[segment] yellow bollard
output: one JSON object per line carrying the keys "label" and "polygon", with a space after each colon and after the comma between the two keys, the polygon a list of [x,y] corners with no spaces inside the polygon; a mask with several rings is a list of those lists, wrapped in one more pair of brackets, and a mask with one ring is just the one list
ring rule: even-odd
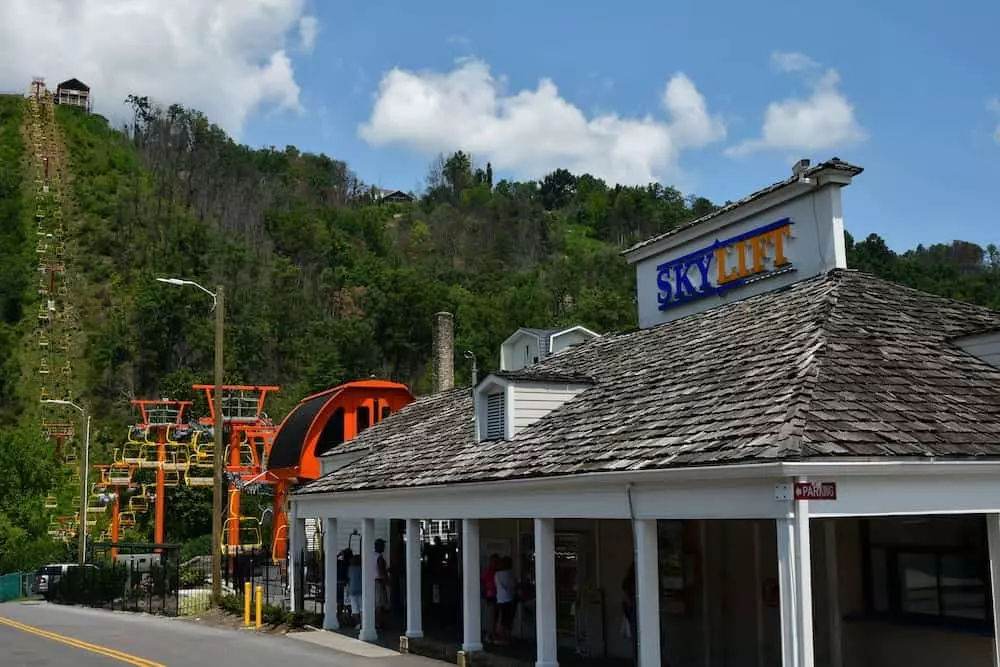
{"label": "yellow bollard", "polygon": [[251,583],[246,581],[244,591],[244,626],[249,628],[250,624],[251,594]]}
{"label": "yellow bollard", "polygon": [[263,589],[263,585],[256,585],[256,628],[260,628],[262,624]]}

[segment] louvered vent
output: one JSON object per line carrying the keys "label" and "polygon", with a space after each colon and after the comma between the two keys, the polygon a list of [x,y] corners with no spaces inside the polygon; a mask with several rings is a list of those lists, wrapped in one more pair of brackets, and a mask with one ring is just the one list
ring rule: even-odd
{"label": "louvered vent", "polygon": [[504,409],[505,405],[505,396],[504,392],[488,394],[486,404],[486,440],[493,440],[504,439],[506,433]]}

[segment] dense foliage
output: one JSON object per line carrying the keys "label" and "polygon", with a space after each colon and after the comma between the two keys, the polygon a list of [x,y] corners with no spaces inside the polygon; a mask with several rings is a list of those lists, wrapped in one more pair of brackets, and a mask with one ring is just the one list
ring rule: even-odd
{"label": "dense foliage", "polygon": [[[634,275],[619,253],[624,246],[712,211],[713,203],[658,184],[641,187],[610,186],[597,178],[557,170],[537,182],[494,181],[492,169],[461,152],[439,159],[430,169],[426,191],[415,204],[385,204],[340,161],[288,148],[252,149],[234,142],[198,112],[176,106],[155,110],[145,98],[130,97],[134,118],[124,130],[112,129],[104,118],[65,108],[57,110],[72,164],[71,268],[75,276],[71,296],[83,316],[84,345],[79,392],[97,420],[94,459],[105,462],[126,431],[132,398],[169,396],[196,399],[195,413],[206,413],[190,384],[212,381],[213,329],[210,299],[201,291],[156,283],[155,277],[174,276],[226,287],[226,381],[282,385],[269,413],[278,419],[305,394],[348,380],[376,375],[406,382],[421,392],[429,388],[431,326],[434,311],[455,312],[458,382],[469,381],[461,353],[471,349],[483,370],[497,366],[499,343],[517,327],[580,323],[601,332],[635,326]],[[23,104],[15,98],[0,98],[0,420],[0,570],[34,566],[52,555],[40,499],[59,483],[55,463],[19,386],[26,365],[16,352],[31,326],[33,242],[19,128]],[[960,242],[895,254],[875,235],[849,245],[851,265],[922,289],[1000,308],[1000,259],[996,249]],[[186,541],[209,532],[208,491],[181,487],[170,491],[167,541]],[[130,537],[148,540],[150,528],[143,518]]]}

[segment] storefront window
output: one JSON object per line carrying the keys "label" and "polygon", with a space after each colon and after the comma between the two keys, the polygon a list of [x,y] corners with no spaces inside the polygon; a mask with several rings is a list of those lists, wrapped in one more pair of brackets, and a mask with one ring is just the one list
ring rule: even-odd
{"label": "storefront window", "polygon": [[863,524],[868,562],[866,584],[869,610],[875,614],[945,622],[983,624],[989,620],[989,576],[984,520],[980,517],[921,517],[917,518],[889,518],[869,520]]}

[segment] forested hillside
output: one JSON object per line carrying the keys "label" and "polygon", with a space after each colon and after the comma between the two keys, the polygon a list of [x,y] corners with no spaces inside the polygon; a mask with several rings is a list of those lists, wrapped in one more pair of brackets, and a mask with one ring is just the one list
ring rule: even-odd
{"label": "forested hillside", "polygon": [[[580,323],[601,332],[635,326],[634,275],[619,253],[624,246],[713,210],[713,203],[658,184],[642,187],[611,186],[595,178],[557,170],[538,182],[494,182],[491,168],[460,152],[438,160],[429,170],[427,189],[414,204],[382,204],[344,162],[290,148],[253,149],[237,144],[200,113],[176,106],[156,110],[143,98],[130,97],[133,121],[120,132],[99,116],[59,107],[57,118],[68,149],[72,175],[67,266],[74,272],[73,294],[83,333],[74,387],[96,417],[95,460],[106,460],[131,418],[129,400],[150,397],[195,398],[191,384],[212,381],[213,329],[210,299],[200,291],[157,283],[155,277],[181,277],[227,288],[226,382],[282,385],[269,411],[276,420],[307,393],[372,375],[400,380],[424,392],[429,386],[431,323],[435,311],[448,309],[456,314],[456,348],[474,351],[481,369],[496,367],[500,342],[517,327]],[[0,97],[0,571],[34,565],[50,556],[33,547],[46,541],[41,500],[54,482],[54,455],[37,433],[36,394],[29,390],[32,368],[20,351],[35,324],[33,209],[20,130],[23,100]],[[963,242],[894,254],[876,235],[849,247],[851,265],[922,289],[1000,308],[1000,253]],[[167,540],[179,540],[206,533],[208,517],[193,502],[173,504]],[[468,382],[468,368],[457,363],[458,382]]]}

